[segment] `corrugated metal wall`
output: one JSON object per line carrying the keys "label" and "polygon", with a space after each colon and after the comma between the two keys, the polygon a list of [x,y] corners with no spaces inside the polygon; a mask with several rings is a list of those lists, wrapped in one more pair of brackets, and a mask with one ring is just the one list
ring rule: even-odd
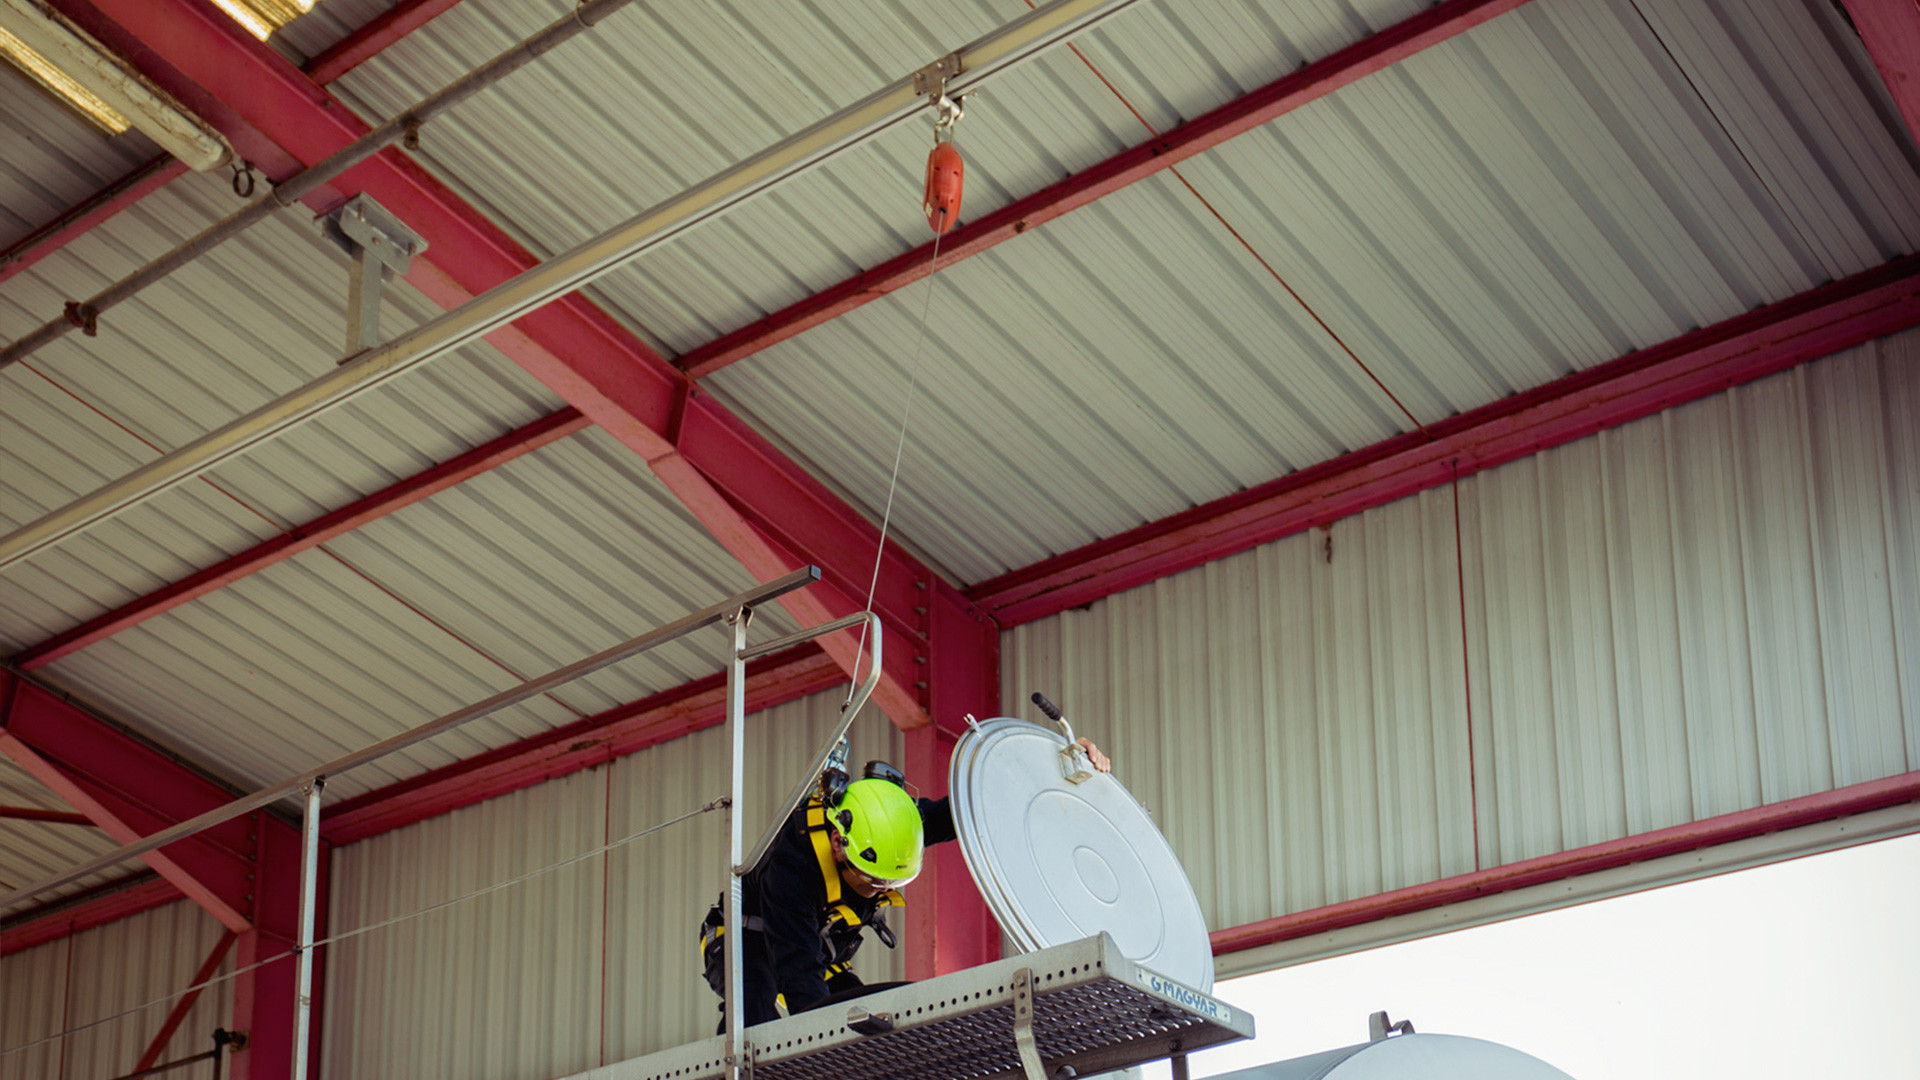
{"label": "corrugated metal wall", "polygon": [[[328,1077],[400,1076],[467,1080],[562,1075],[712,1034],[718,1002],[699,978],[695,940],[696,924],[726,882],[723,816],[712,812],[553,872],[332,946],[323,1052]],[[724,729],[713,728],[596,768],[340,849],[333,861],[332,933],[339,934],[462,897],[658,825],[727,795],[729,761]],[[748,719],[749,786],[756,793],[744,816],[749,845],[836,720],[843,694],[829,692],[756,714]],[[868,709],[856,723],[852,738],[856,764],[871,757],[901,762],[903,739],[878,710]],[[899,956],[869,943],[856,966],[869,981],[900,978]]]}
{"label": "corrugated metal wall", "polygon": [[1002,708],[1025,716],[1027,693],[1043,689],[1114,756],[1117,774],[1151,809],[1187,868],[1211,926],[1227,927],[1920,768],[1920,332],[1909,332],[1459,481],[1456,491],[1440,488],[1004,634]]}
{"label": "corrugated metal wall", "polygon": [[[179,902],[0,959],[0,1080],[107,1080],[130,1072],[173,1008],[172,997],[183,991],[226,931],[192,903]],[[216,1027],[231,1026],[232,985],[229,979],[205,989],[158,1059],[164,1063],[212,1050],[211,1034]],[[167,1075],[183,1080],[212,1076],[210,1061]],[[232,951],[219,967],[221,975],[233,970]],[[40,1042],[67,1030],[74,1034]]]}

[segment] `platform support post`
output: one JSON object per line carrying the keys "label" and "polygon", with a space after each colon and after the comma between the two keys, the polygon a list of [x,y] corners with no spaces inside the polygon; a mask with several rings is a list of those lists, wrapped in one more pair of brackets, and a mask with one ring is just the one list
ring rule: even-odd
{"label": "platform support post", "polygon": [[726,1080],[737,1080],[746,1074],[745,1027],[741,997],[744,986],[742,943],[743,909],[743,886],[740,868],[744,856],[742,813],[744,786],[745,661],[742,657],[752,610],[744,607],[726,619],[732,631],[732,646],[728,668],[726,725],[730,750],[730,798],[726,813],[729,870],[724,915],[723,949],[725,972],[723,1016],[727,1035]]}

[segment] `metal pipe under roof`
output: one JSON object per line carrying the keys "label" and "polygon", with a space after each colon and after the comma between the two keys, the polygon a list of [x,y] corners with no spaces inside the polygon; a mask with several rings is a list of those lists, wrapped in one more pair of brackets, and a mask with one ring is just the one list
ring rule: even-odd
{"label": "metal pipe under roof", "polygon": [[572,680],[717,623],[736,611],[767,602],[821,580],[819,567],[807,566],[659,627],[593,655],[411,729],[159,831],[93,859],[0,896],[1,911],[112,866],[293,795],[327,777],[340,774],[449,731],[475,719],[536,696]]}
{"label": "metal pipe under roof", "polygon": [[953,96],[980,85],[1132,6],[1140,0],[1054,0],[748,159],[448,311],[383,346],[367,350],[330,373],[1,538],[1,569],[140,503],[421,364],[460,347],[564,295],[913,117],[944,91]]}
{"label": "metal pipe under roof", "polygon": [[26,356],[167,276],[278,211],[284,209],[419,127],[609,16],[633,0],[587,0],[575,10],[330,155],[271,189],[265,196],[210,227],[74,308],[80,319],[55,318],[0,350],[0,370]]}

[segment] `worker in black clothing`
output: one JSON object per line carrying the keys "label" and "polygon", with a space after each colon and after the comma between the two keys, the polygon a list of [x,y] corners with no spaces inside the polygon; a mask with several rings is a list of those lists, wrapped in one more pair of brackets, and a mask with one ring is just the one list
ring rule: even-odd
{"label": "worker in black clothing", "polygon": [[[919,875],[924,846],[956,839],[948,800],[915,799],[905,791],[903,776],[887,762],[869,762],[863,779],[848,784],[844,771],[828,770],[811,796],[793,812],[760,865],[743,878],[744,921],[742,1011],[748,1027],[779,1018],[778,1003],[794,1014],[864,986],[849,968],[866,925],[891,949],[897,940],[884,920],[884,908],[902,904],[899,889]],[[716,993],[724,993],[722,905],[716,904],[700,928],[706,979]],[[1097,769],[1110,773],[1111,763],[1089,739],[1078,740]]]}

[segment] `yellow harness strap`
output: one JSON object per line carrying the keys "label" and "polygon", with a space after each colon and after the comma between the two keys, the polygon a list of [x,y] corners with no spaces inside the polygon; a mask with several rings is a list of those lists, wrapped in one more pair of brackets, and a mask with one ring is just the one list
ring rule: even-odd
{"label": "yellow harness strap", "polygon": [[[837,863],[833,856],[825,806],[816,795],[807,802],[807,828],[822,876],[826,894],[826,906],[830,921],[837,920],[850,927],[860,927],[863,921],[842,898],[842,880]],[[882,893],[877,899],[879,906],[904,906],[904,900],[899,891],[890,889]]]}

